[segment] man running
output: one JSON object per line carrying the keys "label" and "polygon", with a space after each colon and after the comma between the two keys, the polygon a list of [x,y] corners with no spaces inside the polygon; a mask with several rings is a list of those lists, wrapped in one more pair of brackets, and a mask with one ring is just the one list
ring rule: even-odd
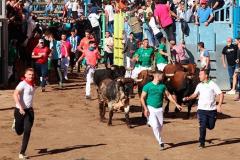
{"label": "man running", "polygon": [[14,124],[17,135],[23,135],[22,143],[19,155],[19,159],[27,159],[27,157],[25,154],[28,144],[30,138],[31,130],[34,120],[33,101],[34,91],[35,93],[34,82],[34,71],[32,68],[28,68],[25,72],[25,76],[24,80],[19,83],[14,92],[13,97],[16,104],[16,107],[14,111],[14,120],[15,118]]}
{"label": "man running", "polygon": [[[209,80],[209,75],[208,70],[205,69],[200,71],[199,76],[201,83],[198,84],[196,88],[194,93],[190,96],[183,99],[184,101],[186,100],[188,101],[195,98],[199,97],[198,104],[198,109],[197,113],[199,121],[200,126],[199,129],[200,135],[199,140],[200,144],[199,148],[204,148],[205,146],[206,128],[210,129],[210,130],[214,129],[216,120],[217,118],[217,112],[221,112],[221,107],[224,97],[223,93],[222,92],[218,86],[211,80]],[[216,105],[216,101],[215,99],[217,95],[219,96],[219,100],[218,105]]]}
{"label": "man running", "polygon": [[96,65],[97,67],[98,59],[102,58],[101,57],[100,54],[97,48],[96,42],[94,41],[90,41],[89,44],[89,48],[84,51],[82,55],[78,60],[76,63],[76,66],[84,57],[86,60],[87,66],[85,71],[86,75],[86,99],[91,99],[90,92],[91,94],[91,84],[93,81],[93,75],[95,71]]}
{"label": "man running", "polygon": [[164,144],[161,137],[161,133],[163,125],[163,111],[162,107],[164,95],[165,94],[171,102],[173,102],[180,111],[182,108],[173,98],[171,94],[167,91],[165,84],[162,83],[163,77],[163,72],[161,71],[157,71],[152,75],[154,75],[154,79],[143,87],[143,90],[141,96],[141,103],[144,109],[144,115],[149,118],[148,119],[148,123],[152,128],[154,134],[159,144],[161,149],[164,149]]}

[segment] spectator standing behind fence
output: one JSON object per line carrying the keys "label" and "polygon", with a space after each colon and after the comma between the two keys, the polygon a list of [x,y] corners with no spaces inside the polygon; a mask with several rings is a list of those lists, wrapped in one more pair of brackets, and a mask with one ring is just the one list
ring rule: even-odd
{"label": "spectator standing behind fence", "polygon": [[113,64],[113,45],[114,47],[113,37],[112,37],[110,32],[107,31],[106,34],[105,42],[104,51],[104,55],[105,67],[108,68],[109,68],[108,65],[108,61],[110,62],[110,66],[114,65]]}
{"label": "spectator standing behind fence", "polygon": [[68,0],[66,4],[65,5],[65,6],[67,10],[67,17],[69,17],[69,19],[72,15],[72,11],[73,3],[71,0]]}
{"label": "spectator standing behind fence", "polygon": [[171,16],[173,16],[177,18],[177,16],[174,12],[170,10],[170,6],[168,5],[166,0],[156,0],[156,7],[155,5],[154,15],[156,18],[157,23],[163,28],[167,35],[169,41],[171,40],[175,40],[173,25],[173,20]]}
{"label": "spectator standing behind fence", "polygon": [[129,70],[133,69],[133,66],[134,68],[132,61],[131,63],[131,58],[132,58],[134,53],[137,49],[137,41],[136,41],[134,36],[133,33],[130,33],[129,37],[126,42],[124,46],[124,51],[125,63],[126,61],[125,66],[127,70],[125,76],[125,77],[129,77],[130,79],[131,75],[131,71]]}
{"label": "spectator standing behind fence", "polygon": [[49,13],[53,12],[54,8],[53,9],[53,4],[52,0],[48,0],[46,5],[45,8],[45,16],[48,16],[49,12],[51,12]]}
{"label": "spectator standing behind fence", "polygon": [[208,26],[210,24],[214,17],[213,14],[212,9],[208,6],[207,5],[207,1],[205,0],[201,0],[200,3],[201,5],[197,10],[195,18],[195,23],[196,25],[200,25],[200,24],[204,23],[205,26]]}
{"label": "spectator standing behind fence", "polygon": [[[197,99],[195,98],[199,97],[198,104],[198,109],[197,113],[199,122],[199,134],[200,132],[199,140],[200,144],[199,147],[204,149],[205,145],[206,131],[207,127],[210,130],[214,129],[217,118],[217,112],[221,112],[221,107],[224,97],[224,95],[220,89],[217,84],[216,84],[211,80],[209,80],[209,75],[207,70],[201,70],[199,74],[199,78],[201,82],[198,84],[193,94],[190,96],[183,99],[184,101],[188,101],[192,99]],[[216,105],[216,96],[220,96],[219,97],[218,105]]]}
{"label": "spectator standing behind fence", "polygon": [[79,0],[74,0],[74,2],[72,2],[72,15],[73,19],[77,19],[78,17],[78,8],[80,8],[78,1]]}
{"label": "spectator standing behind fence", "polygon": [[137,40],[138,41],[142,41],[143,37],[143,31],[141,27],[142,26],[141,21],[138,16],[137,18],[134,14],[135,13],[131,13],[129,19],[128,24],[130,25],[131,29],[134,34],[134,36]]}
{"label": "spectator standing behind fence", "polygon": [[154,17],[152,12],[150,12],[149,14],[148,12],[149,20],[149,25],[151,28],[153,32],[155,39],[159,42],[156,43],[155,41],[155,45],[160,43],[161,41],[161,37],[162,39],[163,35],[159,28],[159,27],[156,23],[155,17]]}
{"label": "spectator standing behind fence", "polygon": [[224,0],[208,0],[208,6],[214,10],[218,9],[224,6]]}
{"label": "spectator standing behind fence", "polygon": [[114,11],[113,6],[112,6],[110,1],[108,2],[106,2],[105,8],[104,8],[106,16],[107,28],[108,31],[112,34],[113,34],[114,28],[113,29],[114,19]]}
{"label": "spectator standing behind fence", "polygon": [[[236,61],[237,59],[237,55],[238,47],[236,45],[232,44],[232,38],[227,38],[227,45],[223,48],[222,53],[222,60],[223,66],[225,69],[226,67],[228,71],[230,84],[231,88],[233,88],[233,77],[236,67],[237,69],[237,65]],[[229,94],[235,94],[235,90],[230,90],[230,91],[226,93]],[[227,60],[227,65],[226,63]]]}
{"label": "spectator standing behind fence", "polygon": [[100,41],[100,22],[99,24],[100,14],[101,12],[96,13],[94,12],[93,12],[89,14],[88,18],[90,22],[92,27],[92,31],[94,32],[97,43],[101,42]]}
{"label": "spectator standing behind fence", "polygon": [[43,93],[45,91],[46,79],[48,72],[48,58],[51,51],[46,45],[45,47],[44,40],[42,39],[40,39],[38,44],[34,49],[32,54],[32,58],[35,59],[35,69],[39,79],[40,79],[41,88]]}

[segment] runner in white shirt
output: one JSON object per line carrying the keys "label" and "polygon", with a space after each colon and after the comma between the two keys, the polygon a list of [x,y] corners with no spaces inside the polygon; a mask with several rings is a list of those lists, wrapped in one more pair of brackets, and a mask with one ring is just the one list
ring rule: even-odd
{"label": "runner in white shirt", "polygon": [[[216,120],[217,112],[221,112],[221,107],[224,97],[224,96],[218,85],[213,82],[213,81],[209,79],[208,71],[206,70],[201,70],[199,74],[200,81],[201,81],[197,86],[195,91],[191,96],[187,97],[186,97],[182,100],[187,101],[199,97],[198,104],[198,110],[197,112],[200,126],[199,129],[200,135],[199,140],[200,144],[199,148],[204,148],[205,146],[206,128],[210,129],[210,130],[214,129]],[[215,99],[217,95],[219,96],[219,100],[218,105],[216,105],[216,101]]]}
{"label": "runner in white shirt", "polygon": [[22,135],[23,133],[23,138],[21,148],[19,155],[19,159],[26,159],[27,157],[25,154],[28,144],[30,138],[31,130],[34,120],[34,112],[32,107],[33,105],[33,98],[35,89],[34,88],[34,82],[33,84],[34,76],[34,72],[32,68],[28,68],[25,72],[25,79],[19,83],[14,92],[13,97],[16,104],[16,107],[14,111],[14,122],[13,127],[18,135]]}
{"label": "runner in white shirt", "polygon": [[153,32],[154,36],[158,41],[158,45],[159,43],[160,45],[161,39],[163,36],[163,35],[160,29],[159,28],[159,27],[156,23],[156,21],[154,17],[152,12],[151,12],[149,13],[148,14],[149,19],[150,18],[149,22],[149,26],[150,26]]}

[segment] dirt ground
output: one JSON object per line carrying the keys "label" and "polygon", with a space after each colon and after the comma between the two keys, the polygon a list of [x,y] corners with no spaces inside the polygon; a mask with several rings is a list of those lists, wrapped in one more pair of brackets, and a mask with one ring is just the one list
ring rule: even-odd
{"label": "dirt ground", "polygon": [[[187,108],[184,108],[183,112],[176,115],[172,113],[165,117],[164,122],[164,128],[162,136],[165,143],[165,150],[161,151],[153,135],[151,128],[145,125],[141,119],[140,104],[138,96],[131,100],[132,112],[130,115],[133,128],[130,129],[125,125],[123,113],[115,113],[113,119],[113,126],[109,127],[106,123],[99,122],[97,96],[95,88],[92,89],[92,100],[85,100],[85,85],[84,80],[75,75],[69,81],[65,86],[65,90],[59,90],[56,84],[47,86],[47,91],[43,93],[37,88],[34,101],[35,115],[35,120],[27,153],[31,159],[38,160],[136,160],[201,160],[205,159],[214,160],[224,160],[222,159],[236,160],[240,160],[240,103],[232,101],[233,97],[226,95],[223,107],[223,114],[218,118],[214,131],[207,131],[207,141],[205,149],[198,149],[198,122],[196,118],[196,108],[193,108],[192,114],[192,118],[187,120],[185,119]],[[14,160],[18,158],[18,154],[22,137],[17,135],[11,129],[13,118],[13,112],[14,102],[12,96],[13,90],[0,90],[0,160]],[[174,108],[169,109],[172,112]]]}

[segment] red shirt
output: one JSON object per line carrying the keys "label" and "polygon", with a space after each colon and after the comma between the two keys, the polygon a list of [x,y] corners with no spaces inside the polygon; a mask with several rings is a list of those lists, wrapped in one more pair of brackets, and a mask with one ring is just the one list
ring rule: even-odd
{"label": "red shirt", "polygon": [[64,57],[68,57],[70,54],[71,50],[71,46],[70,42],[66,41],[61,41],[61,49],[60,47],[61,51],[61,56]]}
{"label": "red shirt", "polygon": [[89,38],[84,37],[80,42],[79,46],[78,47],[78,48],[82,48],[83,50],[87,50],[89,47],[89,42],[91,41],[95,41],[95,39],[93,38],[87,39]]}
{"label": "red shirt", "polygon": [[36,47],[35,47],[33,51],[33,55],[37,56],[42,55],[44,55],[40,58],[36,59],[36,63],[43,64],[44,64],[48,61],[48,57],[51,51],[48,47],[40,48],[38,46]]}
{"label": "red shirt", "polygon": [[86,50],[85,50],[81,57],[81,58],[85,57],[87,64],[87,65],[96,66],[97,62],[97,60],[101,58],[100,54],[99,53],[98,49],[93,50],[95,51],[91,51],[88,49]]}

